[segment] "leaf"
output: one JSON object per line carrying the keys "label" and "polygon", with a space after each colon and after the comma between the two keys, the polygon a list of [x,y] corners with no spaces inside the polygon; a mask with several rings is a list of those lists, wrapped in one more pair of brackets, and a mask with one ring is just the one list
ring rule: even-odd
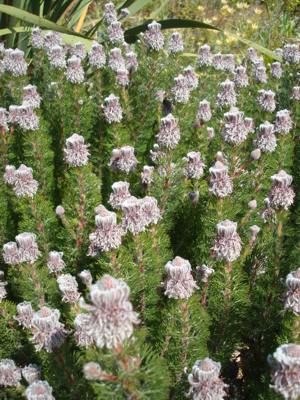
{"label": "leaf", "polygon": [[68,34],[81,37],[84,36],[79,33],[74,32],[68,29],[63,26],[57,24],[44,18],[42,18],[36,15],[12,6],[4,5],[0,5],[0,12],[11,16],[18,19],[22,20],[23,22],[38,26],[42,28],[50,30]]}
{"label": "leaf", "polygon": [[[134,15],[135,14],[139,11],[145,6],[153,0],[137,0],[133,2],[128,8],[130,12],[130,16]],[[124,6],[123,8],[125,8]]]}
{"label": "leaf", "polygon": [[[226,35],[234,37],[241,42],[256,49],[261,53],[271,58],[276,60],[281,61],[281,57],[277,56],[274,52],[254,42],[244,38],[240,36],[233,32],[223,30],[215,26],[201,22],[201,21],[181,19],[169,19],[165,20],[158,21],[161,25],[161,29],[184,28],[198,28],[205,29],[216,30]],[[137,39],[139,33],[146,31],[148,24],[153,20],[149,20],[144,23],[143,24],[127,30],[125,32],[125,38],[126,42],[130,43],[134,43]],[[191,56],[191,53],[188,55]]]}
{"label": "leaf", "polygon": [[30,32],[31,30],[32,29],[28,27],[24,27],[16,26],[18,27],[14,27],[8,28],[0,29],[0,36],[10,35],[10,34],[26,32]]}
{"label": "leaf", "polygon": [[87,8],[88,7],[89,7],[93,0],[83,0],[77,8],[72,14],[72,16],[68,24],[68,27],[73,27],[81,17],[83,13]]}
{"label": "leaf", "polygon": [[[199,21],[183,19],[168,19],[166,20],[157,21],[161,24],[161,29],[186,28],[194,28],[209,29],[213,30],[222,31],[217,27]],[[147,30],[147,25],[153,21],[149,20],[143,24],[127,30],[125,32],[125,40],[129,43],[134,43],[137,39],[138,34]]]}
{"label": "leaf", "polygon": [[235,38],[246,45],[254,48],[260,52],[260,53],[264,54],[269,57],[273,59],[275,59],[279,61],[282,61],[282,58],[274,53],[274,52],[254,42],[240,36],[233,32],[229,31],[224,31],[224,34],[228,36],[231,36]]}

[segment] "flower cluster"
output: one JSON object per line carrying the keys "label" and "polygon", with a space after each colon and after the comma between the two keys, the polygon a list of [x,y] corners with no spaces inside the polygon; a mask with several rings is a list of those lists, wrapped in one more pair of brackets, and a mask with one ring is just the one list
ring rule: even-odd
{"label": "flower cluster", "polygon": [[19,197],[28,197],[33,198],[37,191],[38,187],[38,183],[33,177],[33,173],[32,169],[23,164],[22,163],[18,169],[11,165],[7,165],[5,169],[4,180],[7,184],[11,185],[15,194]]}
{"label": "flower cluster", "polygon": [[130,171],[134,170],[137,165],[138,161],[135,156],[134,153],[134,148],[131,146],[124,146],[119,149],[113,149],[112,154],[109,165],[113,170],[119,170],[125,172],[127,175]]}
{"label": "flower cluster", "polygon": [[132,335],[134,325],[139,323],[137,313],[133,311],[129,298],[130,291],[128,286],[124,281],[114,278],[109,275],[104,275],[101,279],[94,284],[90,286],[90,292],[89,296],[92,304],[88,304],[82,301],[81,306],[87,313],[77,315],[75,322],[75,335],[78,345],[83,346],[89,346],[93,344],[101,348],[105,347],[110,349],[115,348],[122,343]]}
{"label": "flower cluster", "polygon": [[33,263],[37,260],[40,255],[40,250],[39,252],[38,246],[36,242],[36,235],[32,233],[24,232],[25,233],[18,234],[15,238],[17,242],[9,242],[3,245],[3,258],[6,263],[12,265],[23,263]]}

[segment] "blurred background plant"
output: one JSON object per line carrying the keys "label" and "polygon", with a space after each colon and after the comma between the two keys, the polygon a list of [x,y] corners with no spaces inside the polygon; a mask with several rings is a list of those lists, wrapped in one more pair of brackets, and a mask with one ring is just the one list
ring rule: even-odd
{"label": "blurred background plant", "polygon": [[[216,51],[228,51],[237,53],[245,46],[237,39],[239,38],[253,41],[268,48],[275,48],[285,42],[299,39],[299,22],[300,0],[274,0],[258,1],[214,0],[210,1],[202,0],[124,0],[119,3],[119,10],[124,7],[129,8],[130,15],[123,20],[123,25],[127,28],[141,24],[144,20],[178,18],[200,21],[213,25],[226,32],[232,32],[236,35],[225,34],[214,30],[186,29],[184,33],[187,40],[189,52],[196,52],[199,46],[208,41]],[[0,13],[2,5],[12,6],[53,22],[74,34],[90,36],[101,26],[103,6],[106,0],[34,0],[0,0]],[[28,41],[28,35],[24,26],[32,25],[29,20],[22,20],[14,15],[8,15],[3,12],[0,19],[0,35],[6,40],[6,46],[16,47],[26,49]]]}

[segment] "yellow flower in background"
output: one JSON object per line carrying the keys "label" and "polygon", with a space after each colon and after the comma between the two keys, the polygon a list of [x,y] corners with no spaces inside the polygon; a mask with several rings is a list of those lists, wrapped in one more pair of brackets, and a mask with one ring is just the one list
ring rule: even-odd
{"label": "yellow flower in background", "polygon": [[248,24],[252,24],[252,20],[251,19],[247,19],[246,21]]}
{"label": "yellow flower in background", "polygon": [[215,43],[217,44],[215,45],[222,45],[223,42],[219,39],[217,39]]}
{"label": "yellow flower in background", "polygon": [[203,12],[204,12],[205,8],[204,6],[200,5],[197,7],[198,11]]}
{"label": "yellow flower in background", "polygon": [[203,22],[207,24],[211,24],[212,22],[212,20],[207,18],[206,20],[205,18]]}
{"label": "yellow flower in background", "polygon": [[254,23],[251,25],[251,27],[253,30],[257,30],[258,26],[258,24]]}
{"label": "yellow flower in background", "polygon": [[227,0],[221,0],[221,4],[227,4]]}
{"label": "yellow flower in background", "polygon": [[254,11],[255,14],[258,15],[262,14],[263,10],[258,8],[255,8]]}
{"label": "yellow flower in background", "polygon": [[243,9],[244,7],[244,3],[242,3],[238,2],[237,4],[236,2],[236,7],[239,9]]}
{"label": "yellow flower in background", "polygon": [[218,20],[218,16],[214,16],[210,19],[212,19],[212,21],[217,21]]}
{"label": "yellow flower in background", "polygon": [[229,36],[226,38],[226,43],[228,44],[232,44],[237,42],[237,39],[235,37]]}

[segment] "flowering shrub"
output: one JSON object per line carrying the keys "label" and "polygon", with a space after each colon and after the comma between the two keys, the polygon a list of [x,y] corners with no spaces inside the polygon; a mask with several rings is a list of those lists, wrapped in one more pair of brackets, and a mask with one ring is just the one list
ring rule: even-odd
{"label": "flowering shrub", "polygon": [[265,60],[251,47],[240,60],[232,54],[213,53],[208,44],[202,44],[196,61],[183,57],[184,43],[181,33],[164,34],[159,23],[152,21],[134,46],[127,44],[113,3],[104,6],[105,34],[88,48],[81,44],[67,45],[60,34],[33,29],[31,38],[32,60],[27,59],[21,50],[1,48],[1,75],[0,142],[2,177],[0,184],[0,238],[2,250],[0,281],[0,386],[5,398],[50,399],[182,399],[186,396],[195,400],[250,399],[298,398],[300,394],[300,318],[299,232],[300,210],[297,194],[300,183],[298,160],[300,154],[299,129],[300,93],[297,71],[300,60],[298,45],[284,44],[274,55],[279,61]]}

